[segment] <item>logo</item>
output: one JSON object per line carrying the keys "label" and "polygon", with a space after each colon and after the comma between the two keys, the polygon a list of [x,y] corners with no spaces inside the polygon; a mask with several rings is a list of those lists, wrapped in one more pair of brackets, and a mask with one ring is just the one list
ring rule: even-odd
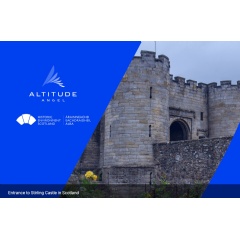
{"label": "logo", "polygon": [[[51,102],[65,102],[68,100],[73,99],[75,99],[79,96],[77,96],[77,92],[63,91],[58,91],[31,91],[28,96],[30,97],[28,98],[39,100],[39,101],[48,103]],[[48,84],[53,83],[54,85],[58,85],[58,87],[65,88],[64,84],[58,75],[58,73],[55,73],[55,67],[53,66],[50,71],[42,86],[42,87]]]}
{"label": "logo", "polygon": [[27,124],[31,125],[35,123],[36,119],[32,116],[29,114],[23,114],[16,119],[16,120],[20,125]]}
{"label": "logo", "polygon": [[62,82],[63,81],[59,79],[61,78],[56,76],[59,74],[57,73],[54,74],[54,66],[53,66],[48,75],[45,81],[42,86],[43,86],[50,83],[54,83],[60,86],[61,87],[65,87]]}

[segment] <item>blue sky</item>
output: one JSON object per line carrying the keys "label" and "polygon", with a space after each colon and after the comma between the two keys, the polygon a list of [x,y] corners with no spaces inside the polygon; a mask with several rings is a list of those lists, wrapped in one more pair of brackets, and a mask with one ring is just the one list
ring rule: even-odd
{"label": "blue sky", "polygon": [[[225,80],[232,80],[232,84],[236,84],[237,80],[240,80],[240,42],[228,41],[230,42],[212,41],[213,42],[205,41],[200,42],[194,41],[189,42],[185,41],[167,41],[162,42],[158,41],[157,44],[157,55],[163,54],[169,57],[171,67],[169,72],[175,76],[180,76],[185,78],[194,80],[198,82],[210,83],[211,82],[216,82],[220,83],[220,81]],[[141,50],[145,50],[154,51],[155,45],[153,41],[151,42],[142,42],[136,54],[138,57]]]}

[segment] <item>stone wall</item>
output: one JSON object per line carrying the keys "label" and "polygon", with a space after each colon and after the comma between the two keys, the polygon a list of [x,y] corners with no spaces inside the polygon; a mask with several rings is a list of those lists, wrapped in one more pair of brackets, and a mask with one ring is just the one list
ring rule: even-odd
{"label": "stone wall", "polygon": [[154,183],[154,167],[138,166],[126,167],[122,166],[124,167],[106,167],[102,169],[102,179],[104,183],[108,184],[108,183],[113,185],[116,184],[126,184],[130,185],[139,184],[150,184],[150,182]]}
{"label": "stone wall", "polygon": [[74,171],[78,171],[85,172],[89,170],[99,169],[100,151],[100,135],[101,137],[100,130],[100,123],[99,123],[95,130],[86,147],[82,155],[80,160],[77,164],[74,170]]}
{"label": "stone wall", "polygon": [[[175,80],[170,81],[169,102],[170,112],[170,116],[169,127],[172,122],[180,118],[186,122],[190,130],[191,134],[189,139],[199,139],[199,137],[208,137],[208,119],[207,96],[207,84],[199,83],[198,85],[197,82],[192,80],[188,80],[185,83],[185,79],[181,77],[175,77]],[[203,118],[201,121],[201,111],[203,114]]]}
{"label": "stone wall", "polygon": [[231,85],[231,81],[221,81],[221,85],[217,87],[217,83],[213,83],[208,85],[209,97],[209,137],[213,138],[216,137],[233,136],[235,132],[240,121],[240,81],[238,81],[237,85]]}
{"label": "stone wall", "polygon": [[183,141],[166,143],[154,144],[153,146],[154,156],[154,160],[156,165],[155,172],[157,181],[165,177],[169,183],[173,184],[206,183],[211,179],[225,152],[226,151],[231,140],[231,137],[225,137],[223,138],[206,139],[187,141]]}

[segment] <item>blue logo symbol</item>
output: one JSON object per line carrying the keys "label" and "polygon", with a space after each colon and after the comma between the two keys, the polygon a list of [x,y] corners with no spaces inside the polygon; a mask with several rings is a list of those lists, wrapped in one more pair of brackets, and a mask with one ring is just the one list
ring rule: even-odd
{"label": "blue logo symbol", "polygon": [[54,70],[54,66],[53,66],[48,75],[44,83],[43,82],[43,86],[50,83],[54,83],[60,86],[61,87],[65,87],[62,82],[63,81],[59,79],[61,78],[56,76],[59,74],[57,73],[54,74],[55,68]]}

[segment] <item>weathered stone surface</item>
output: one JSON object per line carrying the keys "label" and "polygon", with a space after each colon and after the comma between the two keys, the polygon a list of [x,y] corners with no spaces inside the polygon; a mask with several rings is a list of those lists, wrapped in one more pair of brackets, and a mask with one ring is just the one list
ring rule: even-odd
{"label": "weathered stone surface", "polygon": [[217,137],[230,136],[234,134],[238,125],[240,121],[240,85],[231,85],[231,81],[222,81],[220,86],[210,87],[208,88],[209,104],[209,131],[210,137]]}
{"label": "weathered stone surface", "polygon": [[71,174],[70,178],[68,180],[68,184],[79,184],[80,183],[79,178],[79,176],[78,175],[73,173],[74,174]]}
{"label": "weathered stone surface", "polygon": [[79,171],[83,172],[99,168],[100,150],[100,123],[97,127],[88,143],[88,144],[83,153],[81,157],[81,159],[77,164],[75,168],[75,171],[79,172]]}
{"label": "weathered stone surface", "polygon": [[232,137],[225,137],[223,138],[206,139],[187,141],[183,141],[167,143],[155,144],[153,146],[156,175],[156,179],[166,178],[167,181],[173,184],[184,184],[207,183],[211,179],[215,171],[228,147]]}
{"label": "weathered stone surface", "polygon": [[130,167],[110,167],[108,168],[106,167],[102,169],[103,173],[103,182],[111,184],[126,184],[130,185],[139,184],[149,184],[154,182],[154,175],[155,177],[154,170],[154,166],[132,166]]}

